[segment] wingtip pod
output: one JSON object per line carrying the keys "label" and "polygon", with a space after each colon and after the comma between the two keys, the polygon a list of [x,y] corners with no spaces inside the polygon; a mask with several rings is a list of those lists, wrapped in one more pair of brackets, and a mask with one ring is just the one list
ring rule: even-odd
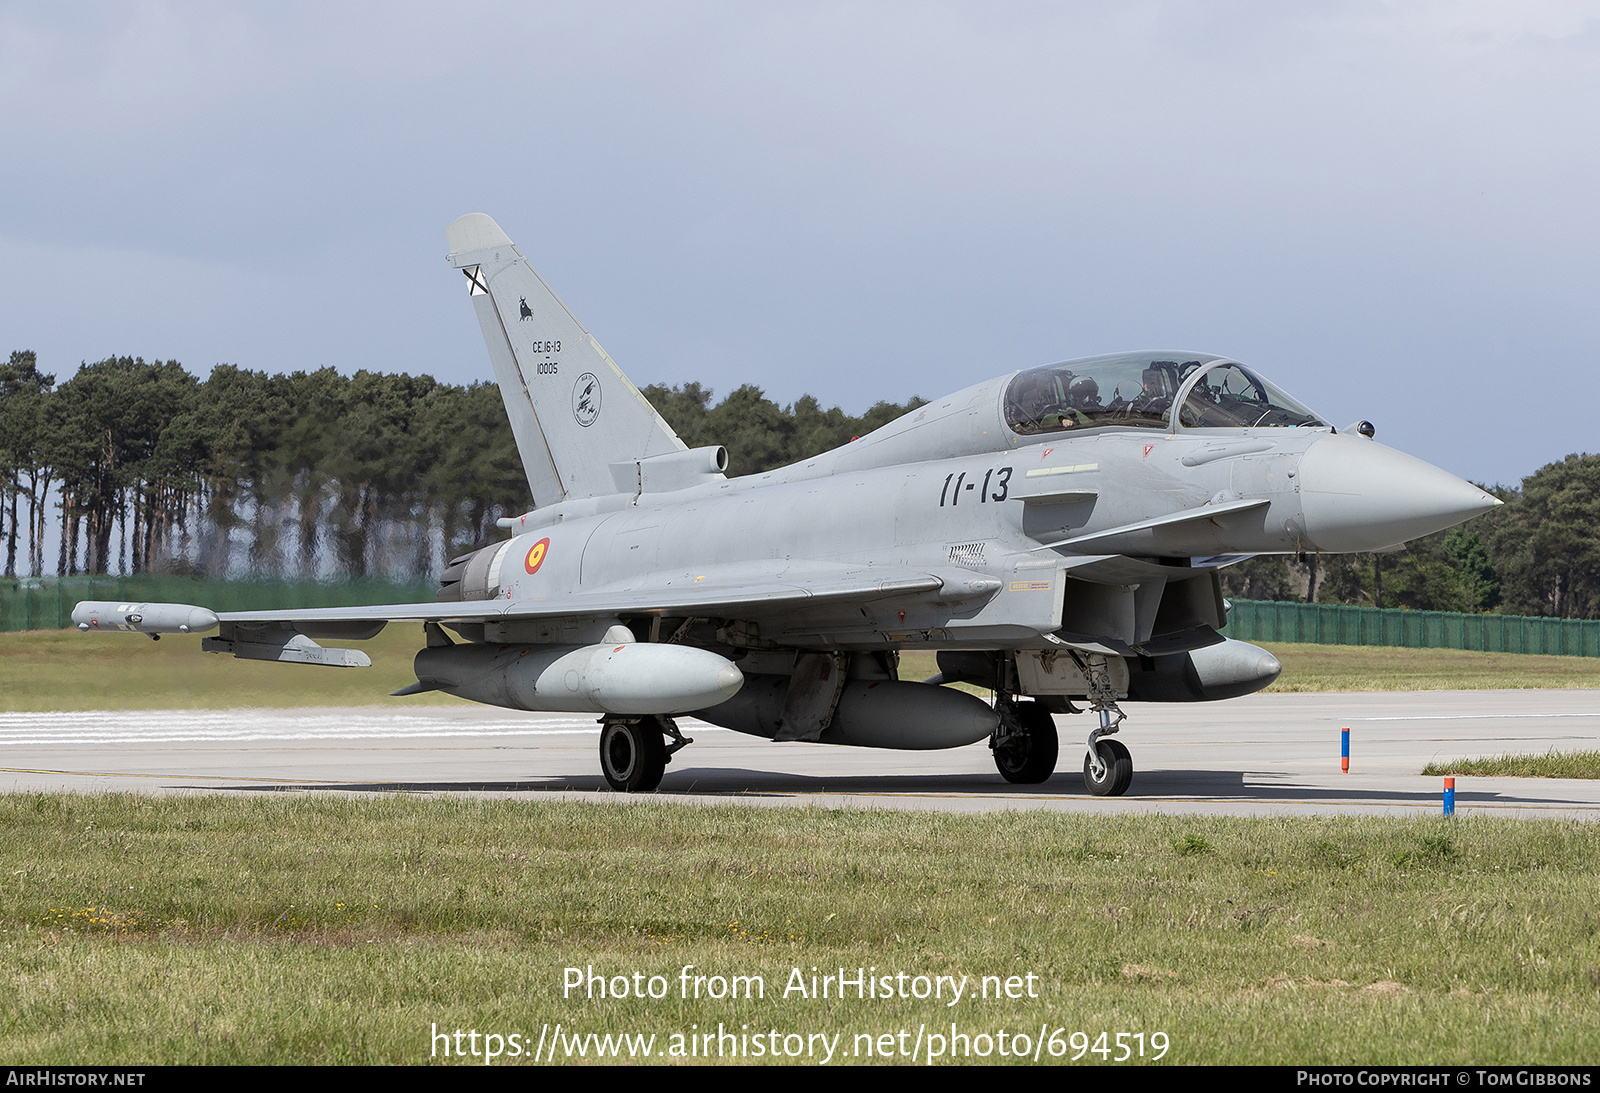
{"label": "wingtip pod", "polygon": [[453,256],[494,247],[511,245],[511,240],[491,217],[482,213],[468,213],[458,218],[446,227],[445,234],[450,253]]}
{"label": "wingtip pod", "polygon": [[165,603],[138,603],[107,601],[82,601],[74,607],[71,618],[74,624],[82,631],[98,630],[132,632],[148,634],[178,634],[201,633],[214,629],[218,624],[217,615],[208,609],[193,605]]}

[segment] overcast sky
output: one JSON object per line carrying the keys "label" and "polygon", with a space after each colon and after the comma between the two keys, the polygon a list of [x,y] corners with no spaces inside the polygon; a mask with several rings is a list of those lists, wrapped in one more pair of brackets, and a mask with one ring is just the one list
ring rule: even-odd
{"label": "overcast sky", "polygon": [[488,378],[488,362],[460,275],[446,266],[442,227],[464,211],[489,212],[637,383],[756,384],[782,403],[808,392],[856,413],[877,400],[931,397],[1019,367],[1128,348],[1184,348],[1226,354],[1252,365],[1337,424],[1369,417],[1382,440],[1475,480],[1511,483],[1571,451],[1596,451],[1600,386],[1600,13],[1580,2],[947,4],[124,3],[0,4],[0,352],[30,348],[63,380],[83,361],[119,354],[178,360],[202,376],[218,361],[271,372],[321,367],[426,372],[455,383]]}

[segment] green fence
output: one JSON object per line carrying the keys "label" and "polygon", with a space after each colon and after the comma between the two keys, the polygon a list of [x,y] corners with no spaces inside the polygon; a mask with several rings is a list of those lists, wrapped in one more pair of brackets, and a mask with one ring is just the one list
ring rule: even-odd
{"label": "green fence", "polygon": [[0,631],[68,628],[72,608],[79,600],[111,600],[127,602],[171,602],[197,604],[216,610],[234,611],[432,601],[439,587],[436,581],[409,582],[372,579],[337,581],[222,581],[173,576],[138,576],[9,581],[0,583]]}
{"label": "green fence", "polygon": [[1503,615],[1465,614],[1287,602],[1233,600],[1225,634],[1246,641],[1457,649],[1490,652],[1600,657],[1600,621]]}

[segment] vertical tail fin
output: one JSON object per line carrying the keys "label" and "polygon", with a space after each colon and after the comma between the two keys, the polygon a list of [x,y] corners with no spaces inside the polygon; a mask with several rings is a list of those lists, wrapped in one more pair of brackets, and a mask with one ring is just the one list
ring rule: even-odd
{"label": "vertical tail fin", "polygon": [[471,212],[445,228],[452,266],[463,270],[536,506],[618,492],[610,465],[683,451],[685,445],[608,355],[549,288],[490,216]]}

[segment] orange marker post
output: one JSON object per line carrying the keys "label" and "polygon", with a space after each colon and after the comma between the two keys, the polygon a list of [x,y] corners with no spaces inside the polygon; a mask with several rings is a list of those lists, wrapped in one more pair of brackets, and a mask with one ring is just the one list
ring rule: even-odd
{"label": "orange marker post", "polygon": [[1348,727],[1341,730],[1341,768],[1343,773],[1349,774],[1350,752],[1350,731]]}

